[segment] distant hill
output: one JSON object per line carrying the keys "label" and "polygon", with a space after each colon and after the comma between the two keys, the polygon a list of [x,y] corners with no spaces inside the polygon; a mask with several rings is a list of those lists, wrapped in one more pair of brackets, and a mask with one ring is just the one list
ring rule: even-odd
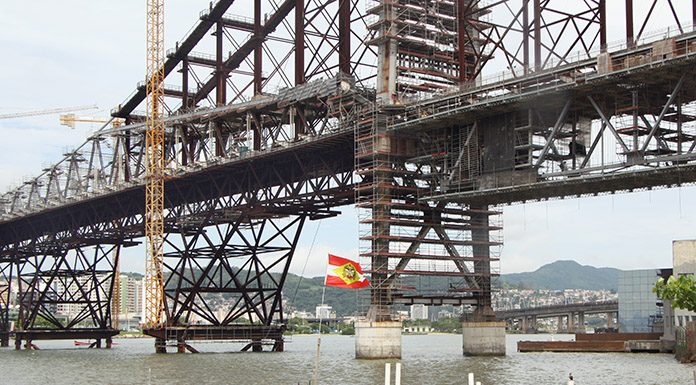
{"label": "distant hill", "polygon": [[611,268],[598,268],[590,266],[582,265],[574,261],[555,261],[555,262],[547,264],[532,272],[505,274],[501,276],[502,283],[511,286],[520,286],[535,289],[541,289],[562,290],[566,289],[617,290],[619,269]]}
{"label": "distant hill", "polygon": [[[568,289],[617,290],[619,269],[609,268],[597,268],[590,266],[583,266],[574,261],[557,261],[541,267],[533,272],[506,274],[501,275],[501,283],[508,286],[541,289],[561,290]],[[316,305],[320,303],[324,277],[318,277],[308,278],[289,273],[286,279],[283,292],[284,298],[290,306],[296,309],[313,313]],[[365,302],[366,298],[359,299],[359,291],[327,287],[325,298],[327,304],[332,305],[338,316],[354,315]],[[444,277],[428,277],[427,280],[416,279],[411,283],[422,288],[448,287],[452,281]],[[133,275],[141,275],[136,273],[129,273]]]}

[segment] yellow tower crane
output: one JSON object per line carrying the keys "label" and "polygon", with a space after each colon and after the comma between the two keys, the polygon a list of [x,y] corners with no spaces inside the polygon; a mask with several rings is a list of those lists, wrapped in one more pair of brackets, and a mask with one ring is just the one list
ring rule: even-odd
{"label": "yellow tower crane", "polygon": [[59,121],[61,125],[66,126],[72,129],[76,128],[75,127],[75,123],[105,123],[112,122],[112,128],[118,128],[125,122],[121,119],[116,118],[109,120],[93,118],[79,117],[77,115],[70,113],[72,114],[61,114],[59,117]]}
{"label": "yellow tower crane", "polygon": [[66,107],[47,109],[31,111],[18,112],[6,114],[0,114],[0,119],[10,119],[36,116],[47,115],[65,112],[86,110],[95,109],[99,108],[95,105],[86,105],[84,106]]}
{"label": "yellow tower crane", "polygon": [[163,324],[164,299],[163,258],[164,224],[164,126],[162,118],[163,113],[164,49],[164,0],[147,0],[147,37],[146,54],[147,66],[146,89],[147,98],[146,135],[146,171],[145,204],[146,265],[145,278],[145,328],[154,328]]}

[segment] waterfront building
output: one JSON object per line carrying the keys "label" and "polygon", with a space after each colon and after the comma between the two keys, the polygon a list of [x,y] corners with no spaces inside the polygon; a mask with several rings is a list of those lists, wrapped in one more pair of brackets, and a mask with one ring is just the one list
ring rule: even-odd
{"label": "waterfront building", "polygon": [[659,270],[654,269],[623,271],[619,273],[618,297],[619,317],[619,332],[652,332],[659,331],[654,328],[657,324],[661,325],[662,315],[662,306],[655,293],[651,292],[654,285],[658,278]]}
{"label": "waterfront building", "polygon": [[[696,274],[696,240],[677,240],[673,242],[673,274],[676,278],[682,275],[692,275]],[[696,321],[696,313],[682,309],[674,309],[673,320],[673,324],[676,326],[685,326],[687,322]]]}
{"label": "waterfront building", "polygon": [[427,320],[428,318],[428,308],[426,305],[420,304],[415,304],[410,306],[411,321],[412,320]]}
{"label": "waterfront building", "polygon": [[[316,306],[315,313],[315,318],[320,319],[326,319],[335,318],[335,313],[332,312],[332,306],[325,304],[321,304]],[[333,318],[332,316],[333,313]]]}
{"label": "waterfront building", "polygon": [[120,308],[119,310],[120,314],[126,316],[127,318],[139,316],[144,298],[143,297],[143,279],[126,275],[120,275]]}

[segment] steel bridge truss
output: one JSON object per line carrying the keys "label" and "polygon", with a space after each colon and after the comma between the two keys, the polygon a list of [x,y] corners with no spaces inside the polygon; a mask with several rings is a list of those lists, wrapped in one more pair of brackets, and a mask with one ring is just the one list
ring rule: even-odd
{"label": "steel bridge truss", "polygon": [[15,265],[10,261],[0,259],[0,347],[8,347],[11,328],[10,317],[11,305],[13,301],[13,294],[14,284],[13,280],[15,276]]}
{"label": "steel bridge truss", "polygon": [[[488,317],[491,281],[495,278],[500,225],[492,204],[678,184],[696,180],[691,164],[694,147],[693,46],[694,1],[659,0],[618,2],[541,0],[452,1],[392,0],[379,1],[257,0],[251,2],[220,0],[201,12],[195,25],[168,53],[164,64],[166,185],[165,214],[168,324],[174,334],[157,331],[162,344],[173,340],[181,350],[187,340],[209,338],[191,331],[191,319],[202,320],[210,330],[235,326],[218,337],[251,340],[250,348],[259,349],[258,333],[251,339],[240,323],[244,315],[266,326],[282,325],[279,291],[303,221],[338,215],[332,208],[357,202],[361,224],[361,253],[376,285],[369,298],[375,319],[385,318],[393,303],[474,304]],[[19,328],[36,328],[40,316],[57,330],[77,328],[82,321],[111,331],[107,301],[96,293],[111,295],[104,287],[84,294],[87,312],[68,322],[54,316],[52,300],[73,298],[48,293],[45,284],[112,283],[114,256],[84,260],[87,250],[121,248],[143,238],[145,164],[144,115],[137,110],[148,97],[144,81],[111,114],[127,123],[115,129],[108,124],[43,172],[2,196],[0,224],[0,273],[18,276],[23,289],[39,294],[22,294]],[[217,315],[211,304],[224,297],[243,300]],[[607,14],[624,16],[620,36],[612,36]],[[271,253],[264,236],[285,242]],[[6,323],[9,307],[0,300],[0,322]],[[11,292],[3,280],[0,275],[0,294]],[[677,27],[651,34],[667,22]],[[282,341],[273,334],[274,349],[282,350]],[[430,280],[439,277],[445,286],[436,288]]]}
{"label": "steel bridge truss", "polygon": [[[432,176],[438,180],[428,197],[439,200],[494,204],[637,190],[649,188],[678,186],[694,182],[694,166],[696,143],[696,111],[693,76],[693,63],[696,58],[695,35],[689,34],[679,38],[669,38],[612,55],[600,56],[585,75],[579,63],[564,74],[555,74],[555,79],[539,80],[532,85],[512,82],[500,89],[506,91],[489,113],[481,114],[476,102],[449,109],[446,117],[436,118],[433,109],[421,110],[420,120],[431,122],[430,128],[440,125],[447,132],[442,134],[451,140],[444,148],[445,154],[433,169]],[[457,118],[462,124],[453,125],[444,121]],[[539,88],[548,88],[544,94],[538,94]],[[397,122],[392,127],[397,127],[403,123]]]}
{"label": "steel bridge truss", "polygon": [[[206,227],[189,224],[181,225],[178,233],[170,232],[165,241],[168,248],[172,251],[165,254],[165,287],[167,328],[160,330],[149,330],[145,333],[176,341],[178,347],[187,346],[185,340],[223,339],[246,340],[255,351],[261,350],[263,341],[272,341],[272,351],[282,351],[285,322],[283,315],[282,288],[303,225],[307,217],[303,215],[287,218],[262,217],[252,218],[239,212],[237,217],[229,222]],[[204,219],[204,223],[210,221],[209,217]]]}
{"label": "steel bridge truss", "polygon": [[111,337],[119,332],[111,328],[111,301],[116,263],[119,257],[121,242],[110,244],[105,242],[91,245],[82,245],[64,250],[60,244],[38,249],[26,248],[16,249],[14,254],[20,258],[16,266],[17,276],[19,311],[17,329],[15,333],[15,347],[20,350],[23,340],[27,349],[36,348],[33,340],[82,338],[97,339],[93,346],[100,347],[102,338],[106,341],[106,347],[111,347]]}
{"label": "steel bridge truss", "polygon": [[484,206],[474,207],[458,204],[421,200],[421,196],[427,195],[435,181],[431,175],[431,157],[442,157],[445,144],[413,137],[392,135],[385,130],[389,115],[400,108],[384,109],[363,113],[355,131],[356,138],[355,169],[362,178],[356,189],[356,205],[359,211],[361,248],[360,255],[372,278],[372,286],[368,318],[378,321],[392,319],[391,306],[397,304],[423,303],[433,305],[476,305],[481,320],[493,315],[490,303],[492,281],[498,274],[497,264],[498,258],[497,247],[503,245],[497,232],[503,228],[490,219],[500,214]]}

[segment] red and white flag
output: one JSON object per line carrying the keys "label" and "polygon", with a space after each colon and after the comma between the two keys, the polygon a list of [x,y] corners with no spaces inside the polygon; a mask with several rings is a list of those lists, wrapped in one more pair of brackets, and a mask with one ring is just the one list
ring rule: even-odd
{"label": "red and white flag", "polygon": [[325,281],[325,285],[329,286],[354,289],[357,288],[361,288],[369,285],[369,281],[364,277],[362,268],[359,263],[348,259],[329,254],[329,259]]}

